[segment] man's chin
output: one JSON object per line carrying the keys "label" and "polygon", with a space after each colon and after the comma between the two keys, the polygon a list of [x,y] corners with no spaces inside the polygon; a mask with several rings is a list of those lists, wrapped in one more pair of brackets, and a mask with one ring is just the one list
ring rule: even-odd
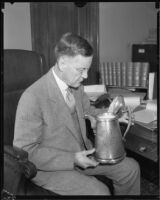
{"label": "man's chin", "polygon": [[71,86],[71,87],[76,88],[80,87],[81,83],[82,82],[76,84],[72,85]]}

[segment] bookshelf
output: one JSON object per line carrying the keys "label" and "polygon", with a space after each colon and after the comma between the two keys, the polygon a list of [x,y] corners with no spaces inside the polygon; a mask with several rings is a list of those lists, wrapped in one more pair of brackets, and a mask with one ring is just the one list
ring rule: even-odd
{"label": "bookshelf", "polygon": [[149,71],[149,63],[147,62],[102,62],[100,66],[100,73],[101,81],[100,79],[101,84],[107,85],[106,86],[106,87],[117,88],[122,88],[132,90],[146,90],[148,89]]}

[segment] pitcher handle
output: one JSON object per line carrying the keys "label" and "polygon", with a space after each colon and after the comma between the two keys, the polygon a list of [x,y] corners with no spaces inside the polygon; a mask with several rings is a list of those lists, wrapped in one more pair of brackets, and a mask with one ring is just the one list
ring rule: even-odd
{"label": "pitcher handle", "polygon": [[128,123],[128,125],[123,135],[123,140],[125,140],[125,137],[129,130],[131,125],[132,125],[132,115],[131,110],[128,106],[126,113],[127,111],[129,116]]}
{"label": "pitcher handle", "polygon": [[93,115],[85,114],[84,117],[85,119],[89,119],[91,124],[92,129],[95,130],[96,128],[97,121],[96,121],[95,117],[91,116]]}

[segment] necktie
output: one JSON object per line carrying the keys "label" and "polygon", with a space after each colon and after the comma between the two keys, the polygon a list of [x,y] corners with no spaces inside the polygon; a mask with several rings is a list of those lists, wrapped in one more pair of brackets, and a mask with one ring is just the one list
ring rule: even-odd
{"label": "necktie", "polygon": [[72,114],[75,110],[75,99],[70,88],[67,88],[66,91],[66,102],[71,111]]}

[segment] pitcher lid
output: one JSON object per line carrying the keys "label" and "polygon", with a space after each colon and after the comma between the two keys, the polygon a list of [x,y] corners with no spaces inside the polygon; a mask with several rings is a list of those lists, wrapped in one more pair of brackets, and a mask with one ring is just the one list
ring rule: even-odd
{"label": "pitcher lid", "polygon": [[120,96],[116,96],[113,100],[108,109],[108,112],[115,114],[115,115],[119,113],[117,112],[121,112],[119,111],[124,110],[125,106],[125,104],[123,96],[119,95]]}
{"label": "pitcher lid", "polygon": [[117,115],[113,115],[115,114],[108,112],[104,112],[106,113],[99,114],[97,117],[98,120],[113,120],[117,118]]}

